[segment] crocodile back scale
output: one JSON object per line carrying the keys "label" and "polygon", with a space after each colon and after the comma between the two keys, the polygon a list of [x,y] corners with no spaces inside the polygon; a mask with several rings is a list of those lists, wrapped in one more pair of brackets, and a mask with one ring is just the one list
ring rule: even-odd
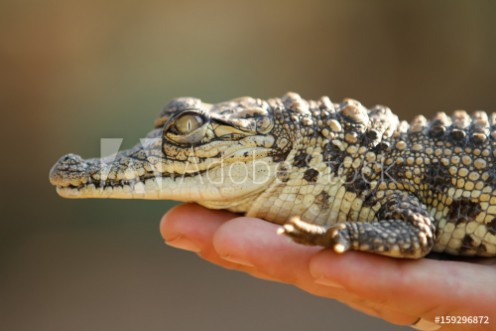
{"label": "crocodile back scale", "polygon": [[339,253],[352,249],[400,258],[420,258],[432,251],[465,256],[496,257],[496,115],[478,111],[470,115],[459,109],[450,116],[440,112],[432,121],[418,115],[410,124],[400,121],[385,105],[367,109],[356,100],[346,99],[340,103],[332,103],[327,96],[315,101],[304,100],[298,94],[288,93],[282,97],[265,100],[243,97],[216,104],[207,104],[196,98],[178,98],[168,103],[155,122],[155,128],[135,147],[118,153],[112,157],[85,160],[74,154],[63,156],[51,169],[50,180],[61,196],[71,198],[128,198],[165,199],[196,202],[209,208],[230,210],[261,218],[281,225],[279,232],[300,243],[328,247]]}

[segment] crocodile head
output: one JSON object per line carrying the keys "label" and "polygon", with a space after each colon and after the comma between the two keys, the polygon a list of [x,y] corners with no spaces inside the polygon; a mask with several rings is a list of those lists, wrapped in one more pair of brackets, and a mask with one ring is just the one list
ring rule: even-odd
{"label": "crocodile head", "polygon": [[268,102],[248,97],[244,97],[217,104],[206,104],[195,98],[183,98],[175,99],[168,103],[155,122],[155,128],[134,147],[128,150],[116,152],[106,157],[91,159],[84,159],[74,154],[68,154],[59,159],[50,171],[49,180],[57,189],[59,195],[69,198],[124,198],[167,199],[179,201],[195,201],[211,208],[226,208],[237,211],[245,211],[245,206],[267,188],[276,177],[277,166],[287,155],[291,147],[288,130],[278,123],[279,115],[275,116],[275,107]]}

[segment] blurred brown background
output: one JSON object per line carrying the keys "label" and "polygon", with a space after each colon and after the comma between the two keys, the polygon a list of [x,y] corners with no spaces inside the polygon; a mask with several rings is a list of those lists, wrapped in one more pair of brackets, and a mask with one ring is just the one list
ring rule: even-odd
{"label": "blurred brown background", "polygon": [[66,200],[58,197],[47,181],[48,170],[58,157],[71,151],[87,157],[99,156],[100,138],[124,137],[124,147],[130,147],[150,129],[155,116],[168,99],[189,94],[213,102],[244,95],[263,97],[280,96],[291,89],[310,99],[328,94],[334,102],[346,97],[356,97],[366,105],[387,104],[405,120],[420,112],[430,116],[438,110],[475,109],[496,110],[496,2],[487,1],[240,1],[22,0],[0,1],[0,104],[2,115],[0,256],[0,330],[354,330],[365,327],[369,330],[393,330],[399,328],[360,314],[334,301],[314,297],[288,286],[263,281],[212,266],[193,255],[164,246],[158,231],[158,221],[172,203],[161,201]]}

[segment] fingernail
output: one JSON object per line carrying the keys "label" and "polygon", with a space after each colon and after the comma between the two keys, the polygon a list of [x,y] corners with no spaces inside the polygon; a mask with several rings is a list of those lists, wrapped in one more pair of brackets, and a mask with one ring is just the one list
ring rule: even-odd
{"label": "fingernail", "polygon": [[315,283],[321,285],[338,289],[344,289],[344,287],[340,284],[330,280],[328,278],[320,277],[315,280]]}
{"label": "fingernail", "polygon": [[426,330],[424,331],[431,330],[436,330],[440,329],[442,325],[441,324],[437,324],[428,320],[421,318],[419,318],[416,322],[410,325],[411,328],[419,330]]}
{"label": "fingernail", "polygon": [[237,264],[249,267],[253,267],[255,266],[251,263],[245,260],[235,256],[229,255],[225,255],[221,256],[221,258],[227,261]]}
{"label": "fingernail", "polygon": [[201,248],[195,243],[183,237],[180,236],[175,238],[168,240],[165,241],[166,244],[173,247],[193,252],[200,252]]}

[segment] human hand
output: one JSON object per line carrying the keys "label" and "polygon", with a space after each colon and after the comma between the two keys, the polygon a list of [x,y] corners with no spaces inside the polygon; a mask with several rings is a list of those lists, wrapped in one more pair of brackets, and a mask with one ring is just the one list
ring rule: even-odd
{"label": "human hand", "polygon": [[242,217],[225,211],[210,210],[194,204],[185,204],[172,209],[163,217],[160,228],[162,236],[169,245],[195,252],[204,259],[225,268],[246,272],[255,277],[294,285],[312,294],[337,300],[357,310],[399,325],[411,325],[422,318],[417,327],[433,330],[441,325],[433,324],[438,316],[488,316],[488,323],[442,324],[442,330],[496,330],[496,272],[495,259],[486,259],[479,263],[425,259],[415,260],[401,260],[352,251],[337,255],[332,250],[300,245],[292,242],[287,237],[276,235],[277,225],[255,218]]}

